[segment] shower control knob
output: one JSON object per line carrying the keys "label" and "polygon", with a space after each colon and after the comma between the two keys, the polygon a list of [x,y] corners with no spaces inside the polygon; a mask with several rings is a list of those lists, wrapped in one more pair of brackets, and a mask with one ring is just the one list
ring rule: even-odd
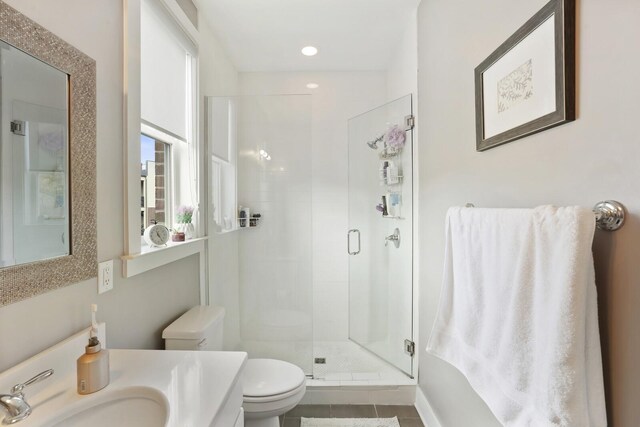
{"label": "shower control knob", "polygon": [[394,233],[386,237],[385,238],[385,248],[391,240],[397,249],[400,245],[400,232],[398,228],[395,228]]}

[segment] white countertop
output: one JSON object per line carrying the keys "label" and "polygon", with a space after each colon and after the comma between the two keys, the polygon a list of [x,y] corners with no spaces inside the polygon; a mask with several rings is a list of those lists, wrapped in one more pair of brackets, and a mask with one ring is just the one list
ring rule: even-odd
{"label": "white countertop", "polygon": [[[8,393],[10,388],[15,382],[24,381],[48,367],[54,367],[56,372],[49,378],[24,390],[26,401],[34,408],[31,416],[15,425],[25,427],[50,425],[53,419],[60,420],[60,414],[68,415],[95,402],[133,387],[148,387],[163,395],[170,409],[167,426],[186,427],[201,427],[211,425],[219,414],[230,393],[240,380],[240,374],[248,355],[242,352],[235,352],[140,350],[127,350],[109,349],[111,381],[107,387],[93,394],[83,396],[76,393],[76,359],[83,353],[78,351],[76,358],[68,358],[70,347],[75,350],[85,337],[81,333],[80,339],[76,336],[0,374],[0,393]],[[4,410],[0,407],[0,417],[4,417]]]}

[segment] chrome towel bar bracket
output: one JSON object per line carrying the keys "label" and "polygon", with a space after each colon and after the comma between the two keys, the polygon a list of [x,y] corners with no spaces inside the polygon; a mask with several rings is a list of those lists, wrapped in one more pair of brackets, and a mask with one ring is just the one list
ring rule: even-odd
{"label": "chrome towel bar bracket", "polygon": [[[597,203],[592,209],[595,215],[596,223],[597,228],[606,231],[615,231],[622,227],[625,221],[625,208],[621,203],[613,200],[608,200]],[[467,203],[464,207],[471,208],[476,207],[471,203]]]}
{"label": "chrome towel bar bracket", "polygon": [[625,221],[625,207],[620,203],[613,200],[608,200],[597,203],[592,209],[595,215],[597,228],[607,231],[615,231],[622,227]]}

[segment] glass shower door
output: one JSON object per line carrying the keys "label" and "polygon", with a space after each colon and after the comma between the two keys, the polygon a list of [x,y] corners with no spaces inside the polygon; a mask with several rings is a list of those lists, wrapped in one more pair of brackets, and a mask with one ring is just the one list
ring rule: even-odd
{"label": "glass shower door", "polygon": [[349,270],[349,338],[398,368],[413,377],[413,206],[412,157],[413,133],[412,99],[409,95],[349,120],[349,230],[348,234]]}

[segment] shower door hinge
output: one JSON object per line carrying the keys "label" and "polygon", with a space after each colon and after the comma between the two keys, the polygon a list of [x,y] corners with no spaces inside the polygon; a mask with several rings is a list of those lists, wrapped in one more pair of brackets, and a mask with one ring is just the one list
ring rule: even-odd
{"label": "shower door hinge", "polygon": [[26,135],[25,122],[20,120],[15,120],[10,122],[10,131],[15,134],[20,136],[24,136]]}
{"label": "shower door hinge", "polygon": [[412,115],[409,115],[405,116],[405,131],[407,131],[412,130],[415,126],[415,117]]}
{"label": "shower door hinge", "polygon": [[410,355],[410,356],[414,356],[415,352],[415,344],[413,341],[406,339],[404,342],[404,351]]}

